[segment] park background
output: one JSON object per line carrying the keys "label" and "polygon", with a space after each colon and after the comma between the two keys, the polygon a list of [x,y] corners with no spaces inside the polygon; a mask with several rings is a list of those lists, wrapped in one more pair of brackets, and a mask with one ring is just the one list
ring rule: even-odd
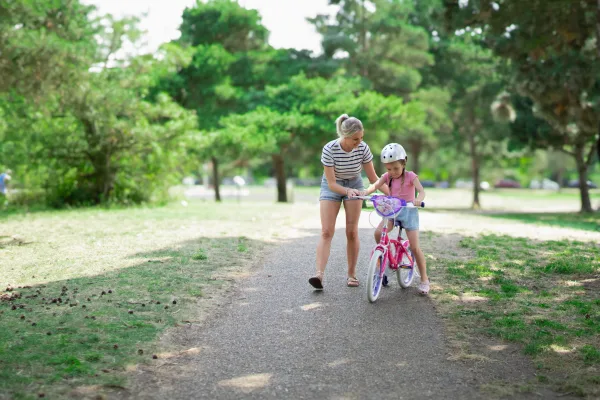
{"label": "park background", "polygon": [[[315,247],[320,233],[318,201],[322,146],[336,137],[334,120],[343,112],[361,119],[378,174],[384,173],[378,154],[387,142],[400,142],[409,154],[408,168],[417,172],[427,192],[426,207],[421,211],[423,244],[433,276],[432,301],[442,310],[457,359],[467,362],[484,361],[470,346],[483,336],[513,344],[534,363],[534,383],[505,382],[492,388],[510,396],[545,384],[565,395],[598,396],[600,353],[600,211],[600,68],[600,6],[593,0],[437,0],[185,1],[123,2],[104,0],[7,0],[0,3],[0,172],[11,170],[7,199],[0,214],[0,398],[30,398],[45,395],[84,397],[99,391],[126,391],[131,365],[152,365],[181,353],[168,339],[180,326],[202,322],[239,280],[244,281],[269,251],[281,245],[313,238]],[[361,217],[362,253],[367,252],[375,217],[368,207]],[[306,257],[306,278],[313,272],[313,259]]]}

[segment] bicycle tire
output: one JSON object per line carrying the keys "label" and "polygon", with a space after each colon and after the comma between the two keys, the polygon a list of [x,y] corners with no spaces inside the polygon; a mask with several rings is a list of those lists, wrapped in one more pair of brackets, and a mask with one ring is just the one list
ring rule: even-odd
{"label": "bicycle tire", "polygon": [[387,259],[386,258],[381,250],[375,250],[369,262],[367,284],[367,298],[371,303],[377,300],[381,292],[382,284],[383,280],[381,270],[385,271],[387,263]]}
{"label": "bicycle tire", "polygon": [[396,270],[396,274],[399,285],[403,288],[407,288],[411,286],[414,280],[415,275],[418,268],[417,263],[410,248],[407,248],[406,250],[413,261],[412,268],[399,268]]}

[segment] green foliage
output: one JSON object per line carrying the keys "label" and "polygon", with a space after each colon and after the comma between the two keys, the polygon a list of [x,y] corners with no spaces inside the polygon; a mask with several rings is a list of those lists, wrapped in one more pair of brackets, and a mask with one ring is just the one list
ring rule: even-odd
{"label": "green foliage", "polygon": [[406,95],[417,89],[421,82],[420,68],[433,62],[432,56],[428,53],[429,37],[422,27],[411,24],[409,19],[416,10],[413,2],[394,0],[331,0],[329,4],[335,4],[341,6],[335,17],[335,22],[331,21],[328,16],[318,16],[310,20],[322,35],[324,52],[328,57],[341,56],[345,59],[345,65],[349,74],[358,75],[369,80],[375,90],[384,94]]}
{"label": "green foliage", "polygon": [[98,46],[93,36],[99,32],[100,27],[90,16],[95,7],[82,4],[78,1],[37,0],[25,1],[8,0],[0,3],[0,74],[0,92],[16,92],[34,97],[39,100],[55,91],[62,91],[65,84],[78,79],[91,64],[96,54]]}
{"label": "green foliage", "polygon": [[[181,54],[170,54],[168,49],[164,50],[164,57],[160,61],[147,55],[131,59],[119,59],[114,56],[125,43],[139,38],[135,17],[118,21],[107,15],[94,31],[103,39],[85,65],[69,64],[62,73],[77,72],[76,79],[58,82],[60,75],[53,76],[54,88],[43,92],[43,103],[38,92],[25,90],[0,93],[0,108],[5,116],[2,142],[0,153],[7,164],[14,168],[19,182],[35,190],[43,186],[47,191],[46,201],[52,206],[97,204],[103,202],[137,203],[159,199],[166,194],[166,186],[172,182],[171,173],[177,166],[177,157],[184,153],[184,142],[175,142],[189,135],[195,129],[195,116],[179,107],[165,94],[156,94],[151,102],[147,98],[150,86],[179,62],[185,59]],[[72,32],[73,37],[63,33],[64,40],[78,41],[77,32]],[[73,23],[62,28],[78,30],[77,25]],[[47,9],[48,15],[53,15],[53,9]],[[43,51],[52,51],[52,46]]]}
{"label": "green foliage", "polygon": [[534,116],[544,120],[547,126],[537,123],[528,115],[520,123],[521,127],[528,124],[536,138],[526,138],[531,132],[513,128],[512,134],[518,137],[518,142],[525,142],[538,147],[550,147],[568,152],[576,159],[581,189],[582,211],[592,211],[589,195],[586,184],[588,168],[595,156],[600,136],[600,77],[596,68],[600,55],[600,44],[596,38],[598,6],[596,2],[560,0],[555,1],[533,0],[525,3],[517,0],[498,2],[487,0],[472,0],[460,6],[458,0],[446,2],[448,21],[452,28],[480,29],[483,33],[482,41],[499,56],[510,62],[507,67],[511,77],[510,84],[512,91],[530,99],[532,103],[531,112]]}
{"label": "green foliage", "polygon": [[261,23],[261,18],[256,10],[249,10],[242,7],[234,0],[213,0],[208,2],[197,2],[193,7],[185,9],[182,16],[183,20],[180,28],[181,32],[180,42],[194,46],[220,43],[227,52],[234,53],[265,48],[268,37],[268,31]]}

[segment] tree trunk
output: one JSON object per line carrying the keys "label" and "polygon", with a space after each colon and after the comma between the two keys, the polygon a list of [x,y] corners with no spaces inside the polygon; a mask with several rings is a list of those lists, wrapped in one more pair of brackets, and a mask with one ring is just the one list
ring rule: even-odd
{"label": "tree trunk", "polygon": [[282,154],[273,154],[272,159],[276,177],[277,185],[277,202],[287,202],[286,176],[284,160]]}
{"label": "tree trunk", "polygon": [[[598,60],[600,60],[600,0],[597,0],[596,23],[596,48],[597,52]],[[598,139],[596,145],[596,150],[598,158],[598,162],[600,163],[600,123],[599,121],[598,130]]]}
{"label": "tree trunk", "polygon": [[481,209],[479,197],[480,190],[480,186],[479,179],[480,181],[479,170],[479,162],[477,152],[476,144],[474,135],[470,134],[469,137],[469,147],[472,166],[473,193],[473,200],[472,209]]}
{"label": "tree trunk", "polygon": [[560,167],[556,175],[556,181],[559,185],[559,191],[564,185],[566,168],[564,167]]}
{"label": "tree trunk", "polygon": [[90,182],[92,193],[90,193],[94,202],[99,204],[107,201],[110,194],[114,187],[115,174],[111,169],[111,161],[112,149],[107,145],[100,143],[99,135],[94,121],[88,118],[82,117],[80,119],[84,127],[85,137],[89,149],[96,149],[98,150],[86,152],[87,156],[91,163],[94,169],[93,173],[88,176],[93,180]]}
{"label": "tree trunk", "polygon": [[220,181],[218,167],[218,161],[215,156],[211,158],[212,163],[213,175],[213,182],[215,193],[215,199],[216,203],[221,201],[220,190]]}
{"label": "tree trunk", "polygon": [[107,201],[114,187],[115,174],[111,169],[111,158],[110,151],[104,148],[94,153],[88,154],[88,158],[93,167],[93,173],[87,176],[86,180],[89,180],[91,192],[89,194],[96,205]]}
{"label": "tree trunk", "polygon": [[598,139],[596,143],[596,150],[599,164],[600,162],[600,124],[599,122],[598,129]]}
{"label": "tree trunk", "polygon": [[596,22],[596,48],[598,57],[600,60],[600,0],[597,0]]}
{"label": "tree trunk", "polygon": [[365,16],[366,12],[364,2],[364,0],[362,0],[360,4],[361,10],[360,47],[360,53],[363,57],[359,58],[361,65],[361,76],[368,79],[368,72],[364,58],[367,53],[367,41],[366,20]]}
{"label": "tree trunk", "polygon": [[584,152],[586,148],[582,145],[575,145],[575,159],[578,173],[581,204],[581,212],[588,213],[593,212],[587,181],[588,164],[586,162]]}
{"label": "tree trunk", "polygon": [[111,157],[110,153],[106,153],[105,158],[104,176],[103,182],[104,180],[103,187],[103,201],[107,201],[112,190],[114,186],[114,174],[111,173]]}
{"label": "tree trunk", "polygon": [[420,169],[420,154],[422,146],[422,145],[421,141],[417,140],[414,141],[411,141],[411,146],[410,163],[412,167],[412,168],[409,169],[413,171],[417,174],[419,173]]}

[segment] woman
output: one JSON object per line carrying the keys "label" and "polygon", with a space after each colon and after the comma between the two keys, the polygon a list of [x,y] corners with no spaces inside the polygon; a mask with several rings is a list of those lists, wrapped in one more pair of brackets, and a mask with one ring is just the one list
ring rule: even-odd
{"label": "woman", "polygon": [[356,274],[356,267],[359,251],[358,224],[362,206],[362,200],[353,198],[361,193],[364,189],[361,173],[363,168],[371,184],[379,180],[372,162],[373,156],[368,146],[363,140],[363,125],[359,119],[343,114],[336,121],[336,128],[339,138],[327,143],[323,148],[321,160],[324,167],[324,175],[321,183],[320,200],[320,213],[322,228],[321,236],[317,247],[316,274],[309,279],[309,283],[317,290],[322,290],[324,273],[330,252],[331,244],[335,229],[335,224],[343,200],[346,220],[347,254],[348,268],[347,286],[352,287],[360,286]]}

